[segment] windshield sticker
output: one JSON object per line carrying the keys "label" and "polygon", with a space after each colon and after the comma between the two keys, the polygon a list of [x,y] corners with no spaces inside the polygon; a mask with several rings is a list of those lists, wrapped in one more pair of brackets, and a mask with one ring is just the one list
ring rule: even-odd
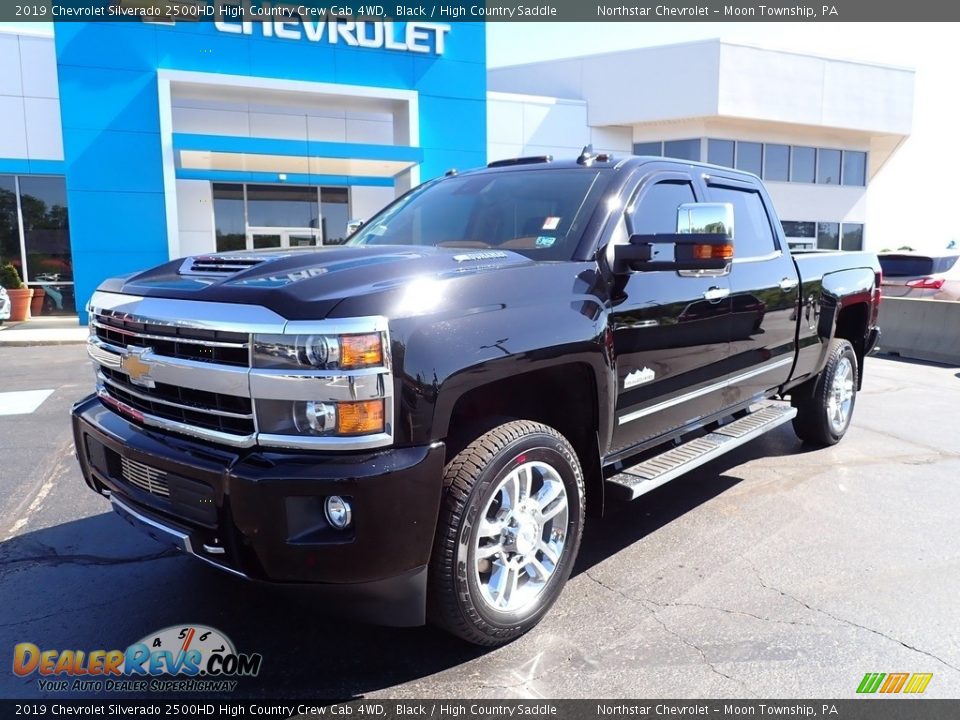
{"label": "windshield sticker", "polygon": [[556,230],[560,224],[561,218],[559,217],[551,216],[547,217],[542,227],[543,230]]}
{"label": "windshield sticker", "polygon": [[537,237],[536,242],[536,246],[543,248],[551,247],[556,242],[556,238],[551,236],[544,236],[542,235]]}

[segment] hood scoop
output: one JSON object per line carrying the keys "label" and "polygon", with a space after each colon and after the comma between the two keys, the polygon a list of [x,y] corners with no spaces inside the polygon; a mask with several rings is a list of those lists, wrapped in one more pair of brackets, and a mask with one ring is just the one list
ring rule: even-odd
{"label": "hood scoop", "polygon": [[270,256],[242,254],[233,255],[226,254],[204,255],[187,258],[179,269],[179,275],[195,275],[216,276],[231,275],[252,268],[269,261],[279,259],[283,255],[274,255]]}

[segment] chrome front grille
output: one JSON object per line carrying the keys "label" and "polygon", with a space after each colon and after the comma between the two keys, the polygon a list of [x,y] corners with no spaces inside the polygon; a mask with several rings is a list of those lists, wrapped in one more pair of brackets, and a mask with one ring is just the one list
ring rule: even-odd
{"label": "chrome front grille", "polygon": [[[91,334],[86,348],[96,367],[97,393],[104,404],[131,422],[228,446],[245,448],[260,445],[278,448],[333,450],[366,450],[388,446],[393,442],[393,381],[387,319],[379,316],[308,321],[290,321],[263,306],[144,297],[97,291],[90,302]],[[382,332],[384,355],[382,366],[358,369],[272,368],[251,367],[251,344],[255,335],[347,335]],[[385,420],[383,431],[366,435],[313,436],[290,431],[266,431],[258,425],[257,413],[270,402],[296,403],[307,399],[343,403],[383,399]]]}
{"label": "chrome front grille", "polygon": [[149,347],[159,356],[244,367],[249,366],[249,334],[243,333],[180,327],[166,324],[136,321],[106,310],[95,314],[91,323],[93,334],[102,341],[119,348],[135,347],[140,348]]}
{"label": "chrome front grille", "polygon": [[167,475],[164,471],[159,470],[138,462],[121,456],[121,472],[123,479],[133,485],[154,495],[165,497],[169,497],[170,493],[168,484],[166,479]]}
{"label": "chrome front grille", "polygon": [[129,377],[119,370],[101,366],[99,373],[104,391],[115,399],[142,412],[173,421],[220,432],[246,436],[255,432],[251,399],[155,382],[152,388],[139,387],[130,382]]}

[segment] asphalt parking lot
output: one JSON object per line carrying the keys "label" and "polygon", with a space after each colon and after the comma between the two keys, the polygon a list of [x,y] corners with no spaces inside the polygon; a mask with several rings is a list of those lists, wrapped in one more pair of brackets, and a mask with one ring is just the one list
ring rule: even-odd
{"label": "asphalt parking lot", "polygon": [[90,391],[92,376],[82,346],[0,349],[0,392],[48,389],[54,391],[30,414],[0,416],[0,658],[0,696],[41,697],[36,678],[19,679],[10,671],[13,644],[30,641],[43,648],[109,649],[125,647],[150,632],[181,623],[204,623],[226,632],[240,649],[265,656],[260,678],[242,680],[234,697],[339,698],[374,696],[397,698],[730,697],[852,697],[865,672],[933,672],[927,697],[960,697],[960,521],[960,369],[871,357],[850,433],[832,449],[811,451],[800,445],[788,425],[630,504],[613,506],[605,519],[588,523],[578,565],[561,599],[539,628],[511,645],[491,652],[467,646],[432,629],[385,629],[332,618],[302,593],[244,583],[162,547],[112,515],[105,500],[85,488],[73,456],[67,413],[72,403]]}

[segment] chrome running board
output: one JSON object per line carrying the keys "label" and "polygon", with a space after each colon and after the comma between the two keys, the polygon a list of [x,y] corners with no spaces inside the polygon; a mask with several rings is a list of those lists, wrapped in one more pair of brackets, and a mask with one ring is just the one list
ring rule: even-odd
{"label": "chrome running board", "polygon": [[704,436],[698,437],[624,470],[606,480],[607,491],[614,498],[632,500],[732,450],[793,419],[797,413],[796,409],[788,405],[767,405]]}

